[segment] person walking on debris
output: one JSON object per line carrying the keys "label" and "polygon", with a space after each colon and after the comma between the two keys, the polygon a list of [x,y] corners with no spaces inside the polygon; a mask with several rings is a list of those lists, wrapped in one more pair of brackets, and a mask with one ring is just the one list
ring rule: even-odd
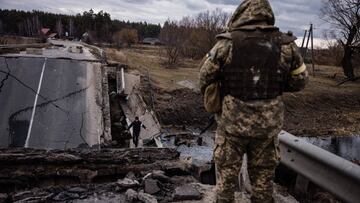
{"label": "person walking on debris", "polygon": [[146,126],[142,124],[142,123],[139,119],[139,117],[135,117],[135,121],[132,122],[128,128],[128,130],[132,128],[133,128],[133,142],[136,148],[137,147],[138,147],[139,136],[141,131],[141,127],[144,127],[142,128],[146,129]]}
{"label": "person walking on debris", "polygon": [[216,202],[221,203],[234,202],[234,193],[237,186],[238,177],[242,164],[243,154],[248,153],[248,169],[252,186],[252,203],[267,203],[274,202],[272,195],[274,175],[279,159],[278,136],[283,126],[284,114],[284,106],[281,96],[284,92],[295,92],[303,89],[309,76],[306,67],[297,47],[294,42],[296,38],[290,32],[286,34],[281,33],[275,25],[275,18],[268,0],[244,0],[231,18],[225,32],[217,36],[218,42],[207,55],[202,63],[200,74],[200,87],[204,96],[205,110],[215,114],[218,127],[215,140],[214,159],[217,169],[217,178]]}

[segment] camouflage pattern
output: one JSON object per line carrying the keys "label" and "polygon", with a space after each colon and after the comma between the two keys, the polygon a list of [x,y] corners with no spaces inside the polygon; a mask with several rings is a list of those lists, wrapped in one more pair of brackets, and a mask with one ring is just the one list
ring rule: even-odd
{"label": "camouflage pattern", "polygon": [[232,57],[232,41],[228,39],[222,39],[217,42],[217,43],[209,53],[208,53],[201,66],[200,73],[200,88],[202,93],[204,93],[207,86],[208,86],[212,83],[219,80],[220,74],[220,64],[230,64]]}
{"label": "camouflage pattern", "polygon": [[[282,46],[281,63],[282,66],[290,70],[290,72],[304,65],[304,61],[297,46],[294,42],[290,43]],[[299,91],[305,88],[306,83],[308,80],[308,71],[305,71],[297,75],[290,75],[288,78],[287,85],[286,83],[285,90],[286,92],[290,92]]]}
{"label": "camouflage pattern", "polygon": [[225,96],[223,103],[223,111],[218,117],[218,127],[216,135],[214,157],[218,172],[217,193],[218,202],[232,202],[234,197],[234,191],[237,185],[238,176],[241,168],[243,154],[248,153],[248,169],[253,190],[252,199],[253,203],[263,203],[272,202],[272,183],[279,157],[277,138],[278,133],[281,131],[284,117],[284,107],[281,98],[270,100],[263,100],[248,102],[241,101],[231,96]]}
{"label": "camouflage pattern", "polygon": [[227,26],[230,31],[248,25],[260,24],[273,25],[275,24],[275,19],[274,14],[270,5],[268,1],[266,0],[245,0],[236,10],[229,22],[228,26]]}
{"label": "camouflage pattern", "polygon": [[[272,195],[273,189],[272,182],[274,178],[275,170],[278,163],[279,155],[277,140],[277,136],[282,129],[284,117],[284,106],[281,97],[270,100],[249,101],[245,102],[237,99],[229,95],[223,97],[222,111],[216,114],[216,118],[218,125],[215,142],[214,159],[217,166],[217,202],[233,202],[233,200],[244,152],[248,154],[248,161],[250,180],[253,186],[252,203],[262,203],[273,202]],[[218,42],[205,58],[202,63],[200,73],[200,87],[203,94],[208,85],[220,80],[220,68],[230,63],[232,59],[232,45],[231,35],[227,32],[218,36]],[[268,1],[266,0],[245,0],[239,7],[230,21],[229,30],[255,27],[264,26],[270,26],[274,24],[274,16]],[[298,91],[304,88],[308,75],[307,70],[296,75],[291,74],[292,71],[297,69],[303,64],[303,60],[295,43],[290,42],[282,45],[281,65],[289,71],[286,87],[286,91]]]}

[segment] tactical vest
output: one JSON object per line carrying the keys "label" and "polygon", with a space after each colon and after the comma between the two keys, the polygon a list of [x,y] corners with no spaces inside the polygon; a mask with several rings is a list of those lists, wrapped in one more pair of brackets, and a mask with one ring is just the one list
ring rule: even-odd
{"label": "tactical vest", "polygon": [[233,49],[232,61],[222,69],[222,80],[221,85],[223,96],[230,95],[243,101],[269,99],[275,98],[283,94],[283,82],[284,74],[280,66],[281,48],[281,33],[276,29],[265,30],[257,29],[245,31],[241,30],[232,32]]}

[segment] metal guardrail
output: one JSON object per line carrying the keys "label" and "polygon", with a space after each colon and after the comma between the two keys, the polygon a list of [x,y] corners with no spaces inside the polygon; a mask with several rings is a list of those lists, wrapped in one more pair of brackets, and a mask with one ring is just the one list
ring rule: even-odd
{"label": "metal guardrail", "polygon": [[279,135],[280,142],[281,158],[281,162],[285,165],[308,179],[319,186],[333,194],[343,201],[350,203],[356,203],[360,202],[360,167],[353,163],[320,148],[308,143],[300,138],[294,136],[284,131]]}

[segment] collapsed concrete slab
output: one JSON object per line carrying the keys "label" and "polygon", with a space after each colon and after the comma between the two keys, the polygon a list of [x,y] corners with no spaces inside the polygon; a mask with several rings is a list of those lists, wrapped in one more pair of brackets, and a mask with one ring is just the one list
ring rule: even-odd
{"label": "collapsed concrete slab", "polygon": [[84,184],[117,181],[118,178],[124,178],[129,172],[138,173],[150,172],[154,170],[173,171],[188,171],[187,165],[179,161],[179,154],[175,150],[167,149],[145,148],[147,149],[128,149],[106,150],[96,151],[92,150],[52,151],[26,149],[0,149],[0,184],[0,193],[10,192],[30,188],[55,185],[65,185]]}

